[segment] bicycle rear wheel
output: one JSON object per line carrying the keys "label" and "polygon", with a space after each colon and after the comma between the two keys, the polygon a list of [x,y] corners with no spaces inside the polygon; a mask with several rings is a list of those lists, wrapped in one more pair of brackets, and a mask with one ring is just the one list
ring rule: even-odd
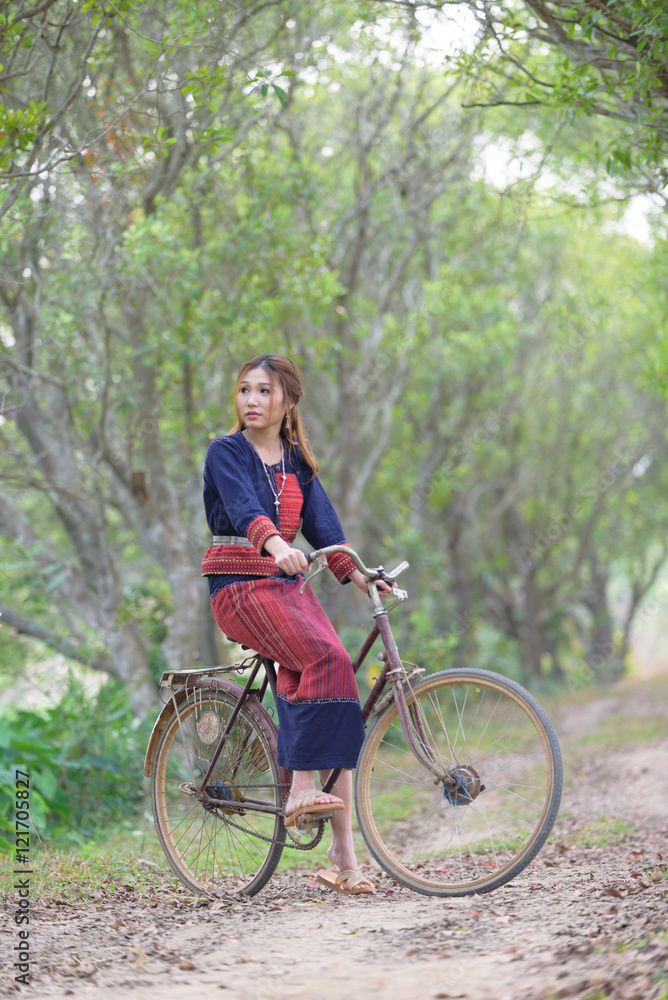
{"label": "bicycle rear wheel", "polygon": [[356,774],[355,793],[359,824],[367,846],[378,863],[397,881],[423,895],[458,896],[491,891],[513,878],[535,857],[549,834],[559,809],[563,779],[560,749],[552,724],[536,699],[515,682],[489,671],[474,669],[452,669],[426,676],[407,696],[413,729],[428,747],[440,771],[455,776],[458,787],[449,789],[415,758],[406,739],[394,700],[380,715],[363,744]]}
{"label": "bicycle rear wheel", "polygon": [[185,886],[196,892],[242,893],[252,896],[263,888],[276,869],[284,847],[286,832],[281,816],[244,809],[244,802],[251,798],[269,807],[281,807],[282,793],[271,730],[247,705],[242,706],[207,786],[210,796],[230,802],[226,807],[212,807],[199,801],[193,794],[194,785],[200,783],[238,699],[231,691],[207,689],[192,692],[166,724],[157,745],[152,774],[152,804],[157,834],[170,866]]}

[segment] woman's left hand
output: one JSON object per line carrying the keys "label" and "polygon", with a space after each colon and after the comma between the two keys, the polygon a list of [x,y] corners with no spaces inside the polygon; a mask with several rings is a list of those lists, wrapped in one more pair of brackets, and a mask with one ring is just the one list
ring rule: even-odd
{"label": "woman's left hand", "polygon": [[[361,590],[366,594],[368,594],[368,587],[363,575],[357,568],[350,574],[349,574],[351,581]],[[377,581],[375,584],[381,596],[389,596],[392,592],[393,588],[383,581]]]}

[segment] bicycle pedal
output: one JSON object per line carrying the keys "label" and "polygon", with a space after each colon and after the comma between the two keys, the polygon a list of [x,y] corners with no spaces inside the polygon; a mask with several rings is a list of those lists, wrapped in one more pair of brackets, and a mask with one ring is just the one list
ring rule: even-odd
{"label": "bicycle pedal", "polygon": [[[390,703],[394,697],[393,689],[390,687],[381,697],[372,710],[372,715],[379,715]],[[414,681],[419,679],[425,671],[425,668],[416,667],[405,675],[402,688],[406,691],[408,685]]]}
{"label": "bicycle pedal", "polygon": [[322,820],[330,819],[336,814],[336,810],[331,812],[322,812],[315,814],[309,814],[305,813],[301,815],[295,824],[297,829],[309,829],[315,827],[321,819]]}

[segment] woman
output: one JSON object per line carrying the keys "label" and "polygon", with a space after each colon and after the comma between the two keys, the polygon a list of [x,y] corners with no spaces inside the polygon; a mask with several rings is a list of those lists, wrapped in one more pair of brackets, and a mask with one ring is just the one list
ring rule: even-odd
{"label": "woman", "polygon": [[[352,775],[364,737],[359,694],[350,659],[309,585],[299,593],[308,564],[304,553],[291,545],[299,528],[313,548],[346,543],[338,517],[316,475],[319,468],[307,442],[297,408],[302,392],[298,371],[290,360],[274,354],[257,356],[240,368],[235,392],[236,422],[229,435],[214,440],[208,449],[204,472],[204,504],[213,542],[202,563],[202,574],[208,576],[213,616],[225,635],[278,662],[278,762],[294,774],[285,810],[285,824],[292,827],[304,815],[331,816],[333,840],[327,855],[334,869],[318,874],[318,881],[347,894],[373,893],[374,885],[359,872],[352,836]],[[366,582],[349,557],[337,553],[328,559],[329,567],[342,584],[351,581],[367,594]],[[332,768],[343,769],[331,795],[315,789],[315,771],[320,769],[323,782]]]}

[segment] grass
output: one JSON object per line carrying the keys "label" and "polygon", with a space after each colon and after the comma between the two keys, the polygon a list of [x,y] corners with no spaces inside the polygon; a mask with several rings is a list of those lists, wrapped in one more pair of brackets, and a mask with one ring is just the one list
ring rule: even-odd
{"label": "grass", "polygon": [[[48,849],[32,855],[30,867],[30,890],[32,903],[53,901],[72,903],[99,902],[111,897],[138,898],[174,892],[180,885],[169,870],[164,858],[155,862],[127,849],[122,853],[108,846],[96,846],[85,852],[66,853]],[[0,897],[5,898],[12,895],[16,877],[8,864],[0,874]]]}
{"label": "grass", "polygon": [[666,734],[666,717],[658,714],[649,714],[641,716],[630,716],[623,714],[609,715],[596,729],[578,738],[577,745],[584,748],[609,749],[617,746],[631,744],[647,744],[659,739]]}
{"label": "grass", "polygon": [[[191,896],[172,872],[160,847],[152,822],[144,818],[134,830],[125,829],[114,831],[75,849],[50,846],[32,850],[30,860],[30,884],[31,900],[47,902],[57,900],[70,903],[97,903],[116,898],[151,899],[157,895],[178,898]],[[325,853],[332,838],[327,828],[321,843],[310,851],[293,850],[286,846],[279,864],[278,873],[300,870],[316,871],[331,866]],[[10,860],[5,857],[0,863],[0,899],[11,898],[16,877]],[[370,860],[361,835],[355,830],[356,851],[361,863]]]}
{"label": "grass", "polygon": [[615,846],[623,843],[630,839],[636,832],[635,825],[618,817],[607,817],[603,816],[594,819],[584,827],[567,834],[560,838],[574,845],[586,847],[602,847]]}
{"label": "grass", "polygon": [[629,941],[620,941],[615,944],[615,952],[625,952],[631,950],[637,950],[646,946],[648,942],[646,938],[639,938]]}

